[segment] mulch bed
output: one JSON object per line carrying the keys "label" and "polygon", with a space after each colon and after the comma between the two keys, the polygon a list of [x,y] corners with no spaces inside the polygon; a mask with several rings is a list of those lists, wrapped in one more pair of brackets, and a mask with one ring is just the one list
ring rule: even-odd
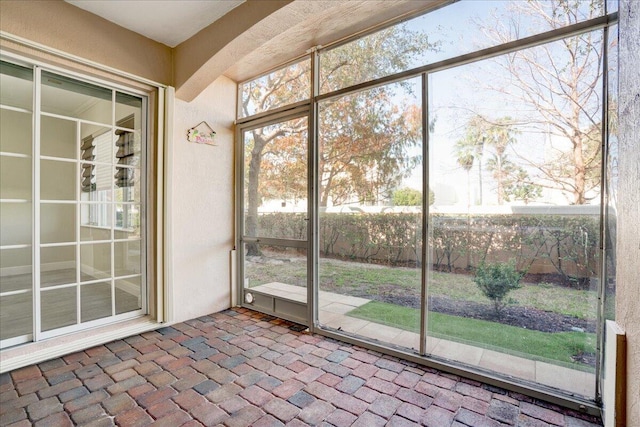
{"label": "mulch bed", "polygon": [[[502,309],[501,315],[497,316],[492,305],[474,302],[454,300],[447,297],[430,296],[428,306],[430,311],[457,316],[485,320],[528,329],[551,333],[556,332],[575,331],[579,330],[587,332],[595,333],[596,329],[595,321],[581,319],[552,312],[519,306],[507,306]],[[373,294],[357,291],[349,294],[377,301],[418,309],[421,307],[420,296],[412,295],[399,295],[392,292]]]}

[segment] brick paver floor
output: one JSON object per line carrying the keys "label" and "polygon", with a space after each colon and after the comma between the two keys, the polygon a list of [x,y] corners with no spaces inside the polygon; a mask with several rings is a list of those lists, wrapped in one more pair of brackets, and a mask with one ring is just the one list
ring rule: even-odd
{"label": "brick paver floor", "polygon": [[210,426],[214,425],[237,426],[396,426],[423,425],[439,427],[488,426],[551,426],[584,427],[601,425],[600,420],[553,406],[525,396],[451,375],[355,346],[297,331],[293,324],[244,309],[232,309],[107,344],[0,375],[0,426],[112,426]]}

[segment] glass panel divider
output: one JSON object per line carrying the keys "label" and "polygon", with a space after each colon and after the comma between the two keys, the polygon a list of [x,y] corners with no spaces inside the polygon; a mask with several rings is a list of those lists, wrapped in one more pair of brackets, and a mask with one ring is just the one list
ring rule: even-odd
{"label": "glass panel divider", "polygon": [[33,190],[32,237],[33,242],[32,265],[33,295],[33,341],[39,341],[41,332],[41,308],[40,245],[40,163],[41,99],[41,67],[35,65],[34,69],[33,90],[33,154],[32,158],[33,168],[33,180],[32,184]]}
{"label": "glass panel divider", "polygon": [[[428,280],[429,251],[428,236],[429,198],[423,196],[422,205],[422,245],[421,262],[422,266],[421,271],[421,289],[420,312],[420,330],[419,353],[424,357],[427,353],[428,315],[427,302],[429,281]],[[429,121],[428,98],[429,89],[428,84],[428,73],[423,73],[421,77],[421,96],[422,110],[421,114],[422,136],[422,195],[429,195],[429,130]]]}
{"label": "glass panel divider", "polygon": [[76,241],[75,245],[76,257],[76,324],[80,324],[82,319],[81,306],[81,291],[80,284],[82,280],[81,273],[82,264],[81,263],[81,248],[80,244],[81,240],[81,226],[82,222],[81,215],[81,199],[82,183],[81,174],[82,169],[80,160],[81,156],[82,134],[82,127],[79,121],[76,124],[75,149],[76,172],[75,177],[76,211],[76,219],[75,223],[76,229]]}

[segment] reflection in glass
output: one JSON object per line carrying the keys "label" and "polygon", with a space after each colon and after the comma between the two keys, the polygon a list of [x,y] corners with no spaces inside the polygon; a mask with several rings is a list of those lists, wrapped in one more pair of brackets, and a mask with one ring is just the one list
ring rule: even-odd
{"label": "reflection in glass", "polygon": [[86,322],[111,316],[112,312],[111,281],[106,282],[94,283],[81,286],[80,290],[81,322]]}
{"label": "reflection in glass", "polygon": [[77,288],[75,286],[61,289],[53,289],[49,291],[41,291],[41,329],[43,332],[62,327],[72,325],[77,323],[77,310],[76,305],[77,299]]}
{"label": "reflection in glass", "polygon": [[40,220],[41,230],[41,243],[53,243],[76,242],[76,204],[41,203],[40,208],[41,216]]}
{"label": "reflection in glass", "polygon": [[112,201],[112,183],[113,167],[109,165],[97,164],[81,163],[81,200],[95,202],[108,202]]}
{"label": "reflection in glass", "polygon": [[42,115],[41,118],[40,144],[42,156],[47,156],[71,159],[78,159],[77,148],[76,123],[72,121]]}
{"label": "reflection in glass", "polygon": [[0,151],[9,153],[31,155],[32,151],[32,117],[31,113],[18,112],[4,109],[0,109]]}
{"label": "reflection in glass", "polygon": [[116,138],[112,130],[98,125],[81,123],[81,137],[80,156],[82,160],[99,163],[111,164],[115,147]]}
{"label": "reflection in glass", "polygon": [[278,246],[256,245],[261,255],[249,255],[249,245],[245,243],[244,286],[248,288],[272,295],[305,303],[307,299],[307,249]]}
{"label": "reflection in glass", "polygon": [[141,274],[141,251],[140,240],[132,240],[134,241],[118,242],[114,242],[114,252],[115,274],[117,276],[124,276],[137,274]]}
{"label": "reflection in glass", "polygon": [[120,314],[141,309],[142,308],[141,299],[142,292],[141,277],[132,277],[115,281],[115,306],[116,314]]}
{"label": "reflection in glass", "polygon": [[112,91],[89,83],[48,72],[42,71],[42,82],[41,105],[42,111],[79,119],[87,120],[99,123],[110,124],[112,120]]}
{"label": "reflection in glass", "polygon": [[[130,129],[140,129],[141,125],[142,109],[142,98],[132,95],[116,92],[116,122],[118,126]],[[132,120],[128,120],[126,119],[132,118]]]}
{"label": "reflection in glass", "polygon": [[0,246],[13,245],[24,245],[31,244],[32,240],[32,226],[31,222],[32,212],[32,203],[20,203],[0,202]]}
{"label": "reflection in glass", "polygon": [[141,205],[137,204],[116,204],[115,207],[116,212],[115,237],[117,239],[127,239],[140,236],[141,228],[140,217],[141,219]]}
{"label": "reflection in glass", "polygon": [[40,269],[40,275],[41,287],[47,287],[75,283],[77,282],[76,265],[76,245],[70,245],[68,246],[44,247],[40,249],[40,258],[41,262]]}
{"label": "reflection in glass", "polygon": [[113,204],[108,204],[96,203],[86,204],[82,203],[80,206],[81,215],[80,238],[81,241],[100,240],[107,240],[111,239],[112,218]]}
{"label": "reflection in glass", "polygon": [[245,186],[245,234],[249,236],[258,236],[306,240],[307,232],[307,153],[307,118],[303,117],[244,132]]}
{"label": "reflection in glass", "polygon": [[13,295],[0,296],[0,340],[3,340],[30,334],[32,333],[33,323],[33,316],[32,291]]}
{"label": "reflection in glass", "polygon": [[310,95],[310,61],[308,58],[299,62],[282,68],[271,73],[242,84],[241,87],[241,104],[239,108],[239,117],[246,117],[266,111],[271,110],[305,100],[309,99]]}
{"label": "reflection in glass", "polygon": [[415,78],[322,102],[319,107],[319,243],[320,251],[319,274],[319,320],[323,325],[407,348],[419,349],[421,294],[422,173],[421,88],[420,80]]}
{"label": "reflection in glass", "polygon": [[[24,109],[28,110],[32,110],[33,96],[32,97],[33,85],[33,70],[28,68],[6,62],[0,60],[0,104]],[[5,151],[3,148],[1,151]]]}
{"label": "reflection in glass", "polygon": [[32,185],[31,158],[24,158],[5,156],[0,156],[0,199],[14,199],[31,200]]}
{"label": "reflection in glass", "polygon": [[40,182],[40,196],[41,200],[76,200],[76,172],[77,164],[74,162],[51,160],[41,160],[40,165],[40,173],[41,177]]}
{"label": "reflection in glass", "polygon": [[111,243],[98,243],[94,244],[82,244],[80,247],[81,281],[85,282],[100,279],[111,277]]}
{"label": "reflection in glass", "polygon": [[32,287],[32,247],[24,248],[6,248],[0,249],[0,269],[4,272],[0,281],[0,293],[31,289]]}
{"label": "reflection in glass", "polygon": [[128,184],[123,186],[116,186],[114,191],[115,195],[114,197],[116,202],[124,202],[130,204],[132,202],[139,203],[141,200],[140,185],[140,181],[139,177],[140,171],[139,169],[124,168],[116,168],[115,183]]}
{"label": "reflection in glass", "polygon": [[116,201],[121,202],[135,202],[139,201],[140,189],[140,178],[139,176],[140,170],[136,168],[122,167],[116,167],[113,177],[115,185]]}

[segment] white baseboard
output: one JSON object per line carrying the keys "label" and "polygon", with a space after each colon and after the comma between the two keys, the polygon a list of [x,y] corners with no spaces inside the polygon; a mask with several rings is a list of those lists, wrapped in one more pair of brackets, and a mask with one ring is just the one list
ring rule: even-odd
{"label": "white baseboard", "polygon": [[[8,267],[0,268],[0,277],[4,277],[18,275],[28,274],[32,273],[32,265],[26,265],[24,266],[20,266]],[[62,261],[60,262],[47,263],[41,265],[41,271],[51,271],[75,268],[75,261]]]}
{"label": "white baseboard", "polygon": [[116,286],[118,289],[123,291],[133,296],[140,297],[141,293],[141,289],[139,285],[126,281],[128,279],[124,279],[120,280],[117,280]]}
{"label": "white baseboard", "polygon": [[[7,277],[32,273],[32,265],[26,265],[24,266],[17,266],[0,268],[0,277]],[[74,269],[76,265],[75,261],[60,261],[62,262],[57,262],[42,264],[41,269],[42,272],[47,272],[68,269]],[[126,279],[118,281],[117,288],[136,297],[140,297],[141,291],[140,286],[134,283],[127,282]],[[82,264],[81,267],[81,271],[92,276],[96,275],[97,270],[90,265]]]}

